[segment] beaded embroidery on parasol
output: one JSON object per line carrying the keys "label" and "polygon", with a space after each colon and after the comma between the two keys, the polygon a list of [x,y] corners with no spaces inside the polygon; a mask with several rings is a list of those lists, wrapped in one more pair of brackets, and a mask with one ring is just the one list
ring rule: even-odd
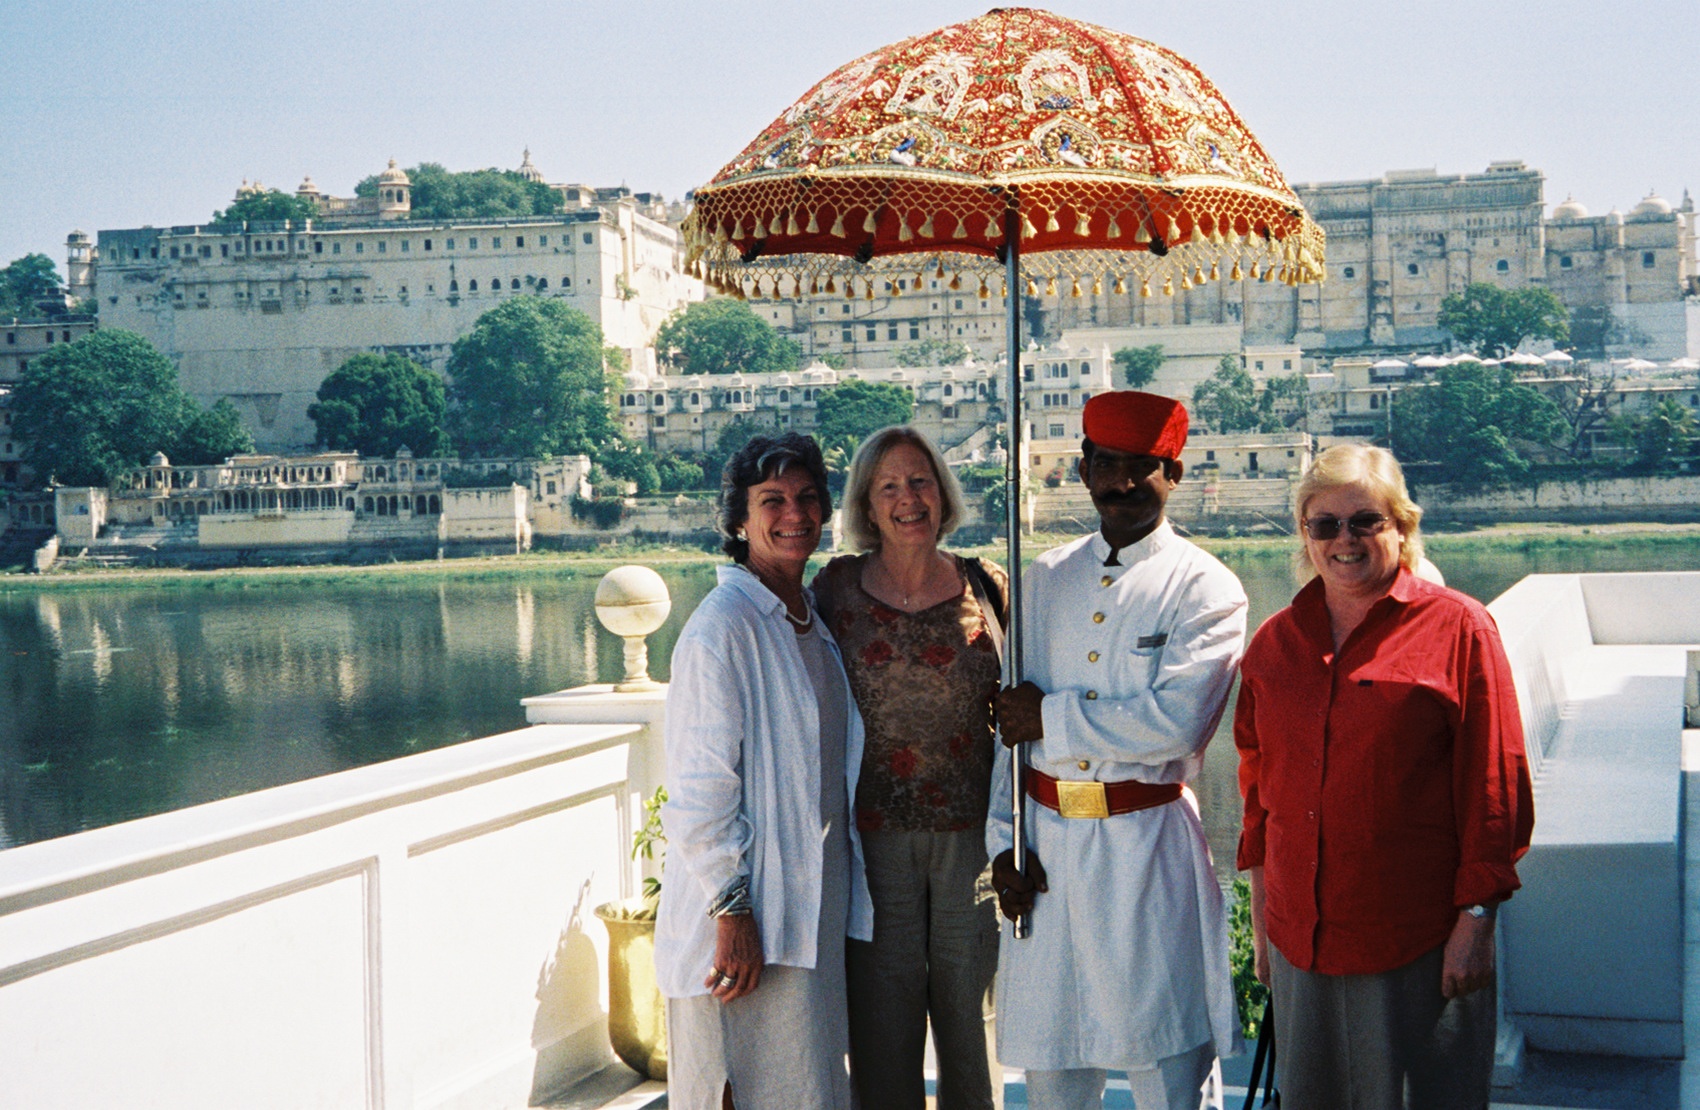
{"label": "beaded embroidery on parasol", "polygon": [[960,290],[966,280],[984,298],[999,293],[1006,213],[1017,212],[1026,295],[1172,292],[1220,279],[1317,283],[1324,278],[1324,238],[1263,148],[1213,84],[1185,58],[1153,43],[1035,9],[996,9],[983,16],[886,47],[839,68],[784,112],[696,195],[685,229],[688,265],[711,286],[738,297],[775,297],[842,292],[852,298],[921,288],[925,270]]}

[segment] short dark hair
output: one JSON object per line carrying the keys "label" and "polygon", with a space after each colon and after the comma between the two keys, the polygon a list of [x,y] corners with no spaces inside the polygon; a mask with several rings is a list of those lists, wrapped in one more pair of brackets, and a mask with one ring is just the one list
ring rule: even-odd
{"label": "short dark hair", "polygon": [[[1082,437],[1082,454],[1085,464],[1090,467],[1097,446],[1088,438]],[[1180,460],[1161,459],[1165,477],[1169,477],[1171,481],[1179,481],[1171,472],[1172,467]]]}
{"label": "short dark hair", "polygon": [[756,435],[728,460],[722,472],[717,524],[723,539],[722,550],[740,565],[748,562],[749,542],[737,536],[748,518],[748,492],[751,487],[778,476],[794,464],[804,466],[816,488],[824,517],[830,516],[831,504],[826,467],[819,446],[812,438],[792,431],[773,436]]}

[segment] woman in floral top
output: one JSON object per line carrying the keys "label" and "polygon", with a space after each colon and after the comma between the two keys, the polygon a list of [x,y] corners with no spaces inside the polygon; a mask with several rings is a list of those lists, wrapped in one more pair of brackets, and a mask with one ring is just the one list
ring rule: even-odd
{"label": "woman in floral top", "polygon": [[961,493],[935,448],[913,428],[893,426],[867,439],[852,464],[845,495],[845,532],[861,554],[834,559],[814,580],[817,603],[837,639],[867,733],[855,806],[874,906],[874,939],[848,943],[852,1073],[864,1107],[919,1110],[925,1105],[923,1058],[929,1016],[937,1052],[939,1110],[988,1110],[993,1104],[982,1003],[996,967],[997,926],[989,891],[980,888],[994,743],[990,704],[1000,673],[1007,577],[994,563],[966,560],[939,550],[939,539],[954,529],[962,513]]}

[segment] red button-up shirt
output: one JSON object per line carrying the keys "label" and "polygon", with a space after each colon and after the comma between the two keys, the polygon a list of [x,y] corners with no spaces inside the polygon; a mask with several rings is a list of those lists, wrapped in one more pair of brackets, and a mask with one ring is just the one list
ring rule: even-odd
{"label": "red button-up shirt", "polygon": [[1242,869],[1265,867],[1267,937],[1295,967],[1330,974],[1374,973],[1398,968],[1446,941],[1462,907],[1509,896],[1519,885],[1514,865],[1531,843],[1533,802],[1512,675],[1496,626],[1484,607],[1464,594],[1420,580],[1401,569],[1394,584],[1335,653],[1321,580],[1313,581],[1258,630],[1245,656],[1234,727],[1245,816],[1236,864]]}

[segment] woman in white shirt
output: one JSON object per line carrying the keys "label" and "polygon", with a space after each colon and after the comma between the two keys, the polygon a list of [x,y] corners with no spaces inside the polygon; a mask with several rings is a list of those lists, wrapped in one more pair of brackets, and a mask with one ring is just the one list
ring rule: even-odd
{"label": "woman in white shirt", "polygon": [[666,717],[668,853],[655,942],[658,980],[669,1001],[669,1103],[681,1110],[719,1110],[728,1087],[740,1110],[849,1110],[844,942],[872,937],[872,913],[851,806],[862,756],[862,728],[835,644],[815,612],[802,580],[830,507],[824,463],[813,439],[790,433],[754,439],[729,461],[723,475],[719,525],[735,565],[719,569],[719,582],[687,623],[674,650]]}

